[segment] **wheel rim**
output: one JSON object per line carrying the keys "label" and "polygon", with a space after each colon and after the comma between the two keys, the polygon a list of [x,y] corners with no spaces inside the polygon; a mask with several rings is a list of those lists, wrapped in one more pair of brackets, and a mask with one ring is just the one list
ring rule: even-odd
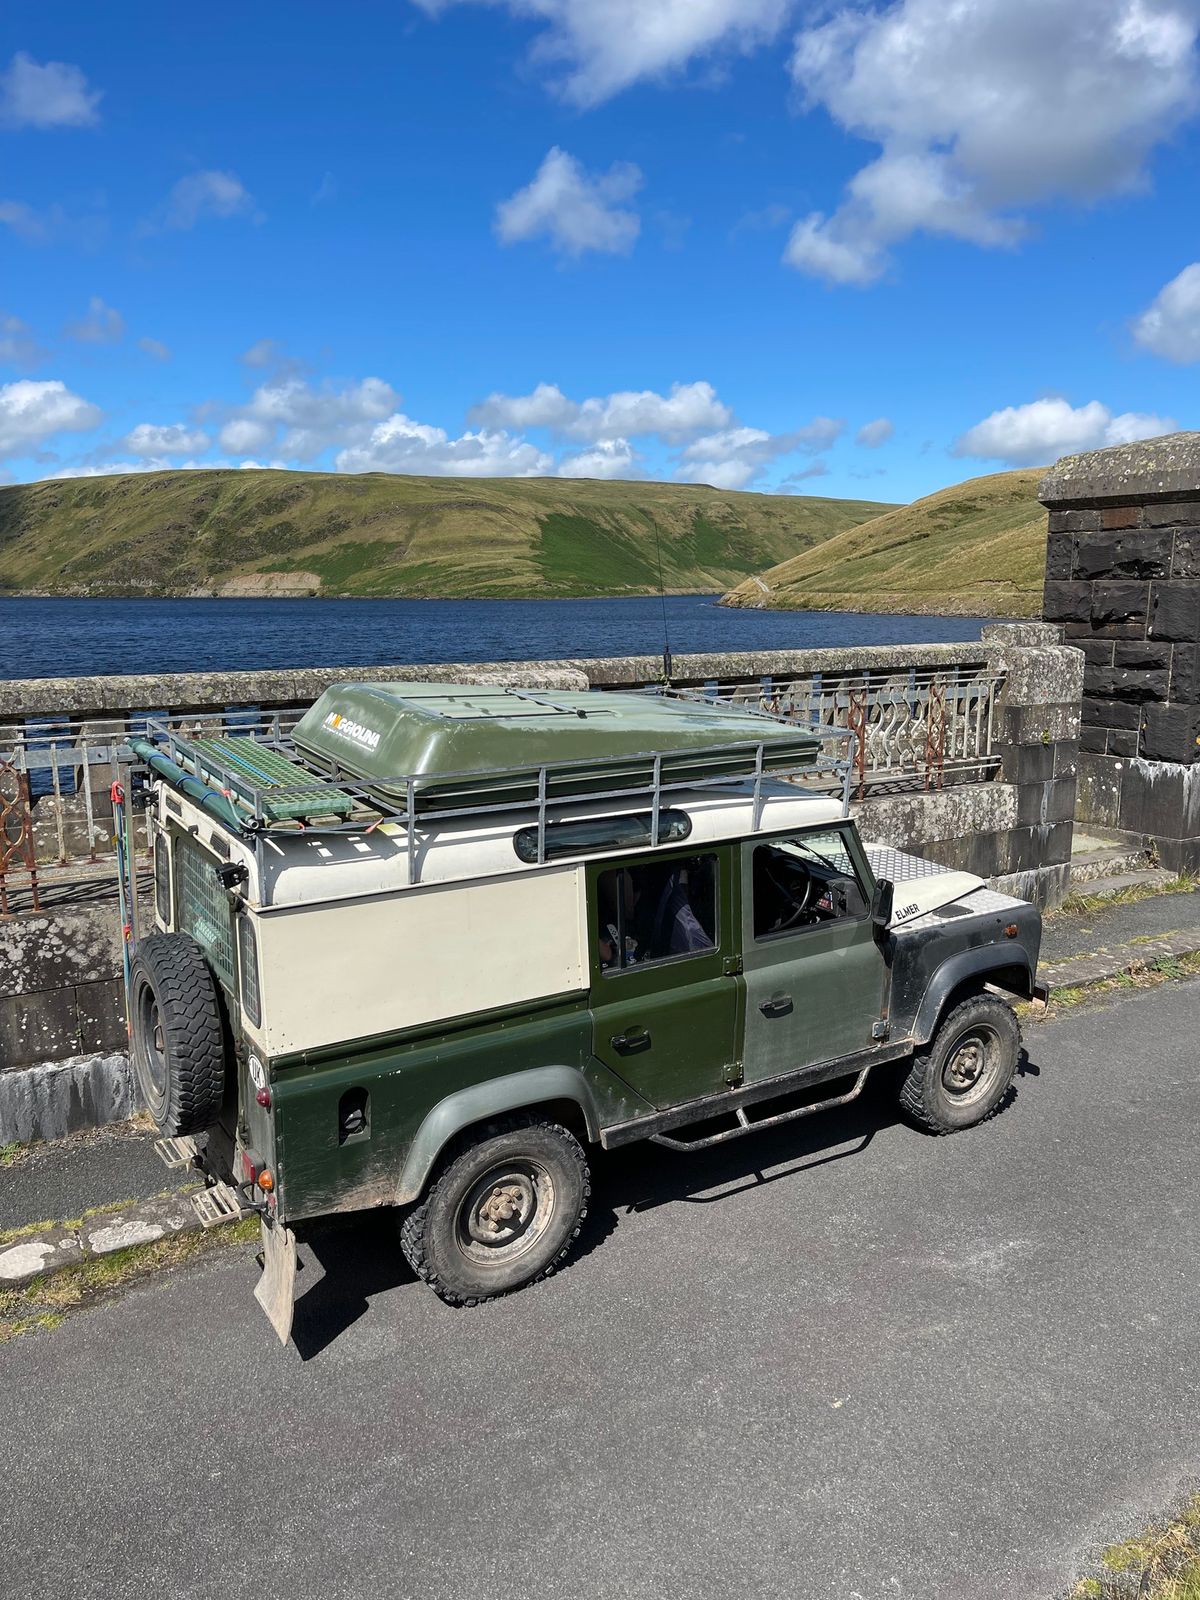
{"label": "wheel rim", "polygon": [[456,1224],[456,1238],[460,1252],[475,1264],[487,1266],[505,1264],[531,1250],[544,1235],[555,1212],[555,1187],[550,1172],[538,1162],[524,1158],[497,1165],[475,1181],[460,1204]]}
{"label": "wheel rim", "polygon": [[165,1032],[158,1003],[151,988],[145,987],[140,997],[138,1009],[140,1052],[150,1086],[158,1097],[166,1097],[169,1071]]}
{"label": "wheel rim", "polygon": [[988,1025],[976,1024],[959,1036],[947,1054],[941,1076],[943,1089],[956,1106],[973,1105],[985,1099],[995,1086],[1001,1071],[1002,1049],[999,1034]]}

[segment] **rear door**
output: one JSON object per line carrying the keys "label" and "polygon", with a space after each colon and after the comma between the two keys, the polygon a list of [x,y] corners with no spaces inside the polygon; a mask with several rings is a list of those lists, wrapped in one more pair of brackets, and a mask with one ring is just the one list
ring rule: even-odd
{"label": "rear door", "polygon": [[714,1092],[739,1080],[738,1045],[741,1016],[741,984],[738,978],[732,888],[736,846],[725,845],[693,852],[590,864],[587,870],[589,933],[592,968],[591,999],[594,1055],[652,1105],[662,1109]]}
{"label": "rear door", "polygon": [[747,1083],[772,1078],[873,1047],[873,1026],[880,1020],[884,998],[885,967],[869,914],[874,883],[852,826],[844,823],[767,839],[759,838],[741,843],[741,926],[746,995],[744,1070]]}

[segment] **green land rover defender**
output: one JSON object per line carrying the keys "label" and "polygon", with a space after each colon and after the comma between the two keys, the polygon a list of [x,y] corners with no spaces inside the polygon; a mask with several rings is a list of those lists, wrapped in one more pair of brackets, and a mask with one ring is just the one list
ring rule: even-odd
{"label": "green land rover defender", "polygon": [[328,690],[286,736],[232,731],[194,738],[154,724],[132,751],[149,788],[155,929],[132,943],[127,979],[133,1067],[168,1163],[195,1163],[208,1180],[195,1202],[205,1223],[257,1212],[266,1267],[256,1293],[283,1340],[292,1323],[297,1225],[328,1214],[382,1206],[403,1208],[398,1243],[416,1273],[450,1303],[469,1305],[548,1275],[566,1258],[587,1210],[590,1149],[647,1139],[676,1150],[696,1150],[854,1099],[875,1064],[906,1059],[900,1101],[913,1122],[938,1134],[976,1124],[1004,1104],[1019,1056],[1019,1029],[1008,997],[1034,998],[1041,920],[1035,907],[992,891],[978,878],[860,840],[846,801],[810,784],[828,731],[686,692],[556,693],[434,684],[342,683]]}

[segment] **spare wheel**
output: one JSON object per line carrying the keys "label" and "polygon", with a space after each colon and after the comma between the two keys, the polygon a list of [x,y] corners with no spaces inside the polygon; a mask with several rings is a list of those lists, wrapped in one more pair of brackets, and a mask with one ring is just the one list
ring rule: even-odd
{"label": "spare wheel", "polygon": [[135,1080],[145,1105],[161,1131],[175,1136],[201,1132],[216,1122],[223,1101],[226,1069],[225,1035],[215,981],[199,944],[186,934],[172,933],[149,936],[136,945],[131,965],[130,988],[131,1054]]}

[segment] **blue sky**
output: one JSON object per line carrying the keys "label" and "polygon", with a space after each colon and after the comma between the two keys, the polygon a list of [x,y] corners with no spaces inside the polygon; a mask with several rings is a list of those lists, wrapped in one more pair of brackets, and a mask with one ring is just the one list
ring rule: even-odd
{"label": "blue sky", "polygon": [[681,478],[731,487],[905,500],[984,471],[1200,423],[1195,398],[1200,346],[1200,236],[1197,207],[1198,0],[851,0],[841,9],[784,0],[406,0],[207,8],[10,3],[0,24],[0,473],[12,480],[181,464],[287,464],[325,469]]}

